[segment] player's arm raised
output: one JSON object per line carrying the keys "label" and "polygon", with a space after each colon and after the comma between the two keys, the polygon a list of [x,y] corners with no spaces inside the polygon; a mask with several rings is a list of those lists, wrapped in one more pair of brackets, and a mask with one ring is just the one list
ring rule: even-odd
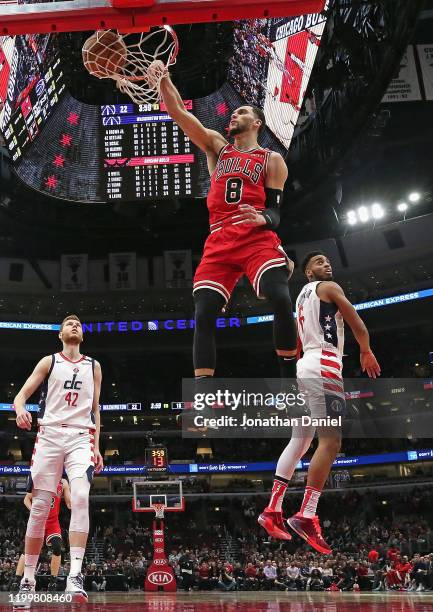
{"label": "player's arm raised", "polygon": [[62,478],[63,496],[66,505],[70,510],[71,508],[71,493],[69,484],[67,480]]}
{"label": "player's arm raised", "polygon": [[27,400],[40,386],[48,375],[51,367],[52,360],[52,356],[47,356],[39,361],[34,370],[17,395],[14,400],[14,408],[16,412],[16,423],[19,428],[24,429],[31,430],[32,422],[31,414],[26,410],[25,405]]}
{"label": "player's arm raised", "polygon": [[344,320],[350,327],[360,347],[360,358],[362,371],[367,373],[369,377],[374,378],[380,375],[380,367],[370,347],[369,333],[364,323],[349,300],[346,297],[343,290],[336,282],[326,281],[319,284],[317,288],[317,294],[319,298],[325,301],[332,302],[337,306]]}
{"label": "player's arm raised", "polygon": [[288,176],[288,172],[286,164],[280,154],[275,152],[271,152],[269,158],[267,167],[265,187],[266,198],[265,203],[265,209],[260,211],[256,210],[253,206],[247,204],[243,204],[238,207],[242,214],[238,222],[242,222],[251,225],[266,225],[266,229],[276,230],[280,222],[280,207],[282,203],[284,186]]}
{"label": "player's arm raised", "polygon": [[[169,75],[166,71],[160,82],[160,93],[169,115],[179,126],[182,130],[192,141],[197,146],[206,153],[217,156],[222,147],[227,143],[226,139],[216,131],[205,128],[201,122],[191,113],[186,110],[182,99],[177,89],[171,80]],[[148,78],[151,84],[152,78],[157,79],[158,76],[165,68],[160,60],[155,60],[150,66],[148,70]]]}
{"label": "player's arm raised", "polygon": [[94,392],[92,409],[94,414],[95,422],[95,447],[94,451],[95,461],[95,473],[100,473],[103,468],[103,459],[99,449],[100,431],[100,410],[99,405],[102,377],[102,371],[99,362],[95,361],[94,382]]}

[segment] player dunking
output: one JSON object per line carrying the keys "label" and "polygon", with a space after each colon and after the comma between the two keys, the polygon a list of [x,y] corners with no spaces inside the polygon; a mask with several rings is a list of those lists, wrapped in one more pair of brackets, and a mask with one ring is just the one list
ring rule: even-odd
{"label": "player dunking", "polygon": [[[51,577],[48,586],[48,591],[57,591],[57,577],[59,572],[61,561],[62,535],[59,519],[59,515],[62,496],[67,507],[71,510],[71,500],[69,484],[66,479],[62,479],[58,485],[56,493],[51,499],[50,510],[45,526],[44,540],[47,546],[51,548],[52,552],[50,567],[51,571]],[[16,572],[17,583],[19,578],[20,580],[24,573],[25,555],[22,554],[17,565]],[[31,491],[28,491],[24,499],[24,503],[28,510],[31,511],[32,500],[33,496]]]}
{"label": "player dunking", "polygon": [[[303,356],[297,363],[297,376],[300,390],[305,393],[312,418],[344,416],[345,400],[342,375],[342,360],[344,340],[344,321],[349,325],[360,347],[361,369],[374,379],[380,374],[380,368],[370,346],[368,330],[339,285],[332,281],[332,269],[328,258],[322,252],[316,251],[305,256],[302,267],[309,281],[298,296],[296,304],[298,334],[302,344]],[[300,511],[287,520],[289,526],[319,552],[328,554],[332,551],[323,537],[316,512],[318,501],[332,465],[341,446],[341,428],[323,428],[317,427],[318,445],[309,465],[306,488]],[[285,526],[282,515],[282,504],[287,487],[297,464],[310,447],[316,428],[312,426],[299,426],[293,428],[291,440],[281,455],[277,464],[270,502],[258,520],[270,536],[290,541],[291,537]]]}
{"label": "player dunking", "polygon": [[89,491],[94,471],[98,472],[104,467],[99,448],[100,421],[99,400],[102,375],[100,365],[95,360],[80,353],[80,346],[83,339],[82,326],[77,316],[71,314],[62,321],[59,337],[63,344],[62,352],[45,357],[41,360],[16,397],[14,403],[18,428],[30,430],[32,423],[31,414],[25,410],[25,401],[42,385],[38,417],[38,430],[31,465],[31,480],[32,502],[25,540],[25,563],[24,574],[16,600],[15,607],[29,607],[29,596],[35,589],[35,570],[43,542],[45,525],[50,509],[51,500],[65,468],[71,487],[71,517],[69,533],[71,566],[65,590],[74,594],[74,601],[87,601],[81,570],[89,529]]}
{"label": "player dunking", "polygon": [[[274,314],[274,343],[283,379],[295,378],[296,344],[296,332],[288,283],[288,259],[274,230],[279,226],[279,209],[288,172],[283,158],[277,153],[260,147],[257,141],[258,135],[265,127],[265,118],[262,109],[245,105],[232,112],[228,134],[235,139],[232,145],[219,133],[204,127],[199,120],[185,109],[179,93],[166,72],[160,83],[160,91],[168,113],[193,142],[206,154],[211,183],[207,201],[210,218],[210,234],[206,241],[202,258],[194,277],[193,291],[195,306],[195,326],[193,350],[194,369],[198,387],[214,374],[216,366],[215,319],[228,301],[235,285],[243,274],[247,275],[257,295],[270,301]],[[165,70],[162,62],[156,61],[151,64],[148,75],[149,83]]]}

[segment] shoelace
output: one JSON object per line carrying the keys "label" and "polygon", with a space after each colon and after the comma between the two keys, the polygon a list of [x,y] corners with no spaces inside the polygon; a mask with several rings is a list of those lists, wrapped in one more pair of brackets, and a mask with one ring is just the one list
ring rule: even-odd
{"label": "shoelace", "polygon": [[321,528],[318,517],[316,516],[315,515],[312,519],[313,524],[317,535],[319,537],[323,540],[322,531],[321,533]]}
{"label": "shoelace", "polygon": [[282,513],[278,513],[278,515],[275,522],[277,526],[283,529],[284,532],[285,530],[285,528],[284,519],[282,515]]}
{"label": "shoelace", "polygon": [[70,579],[74,585],[81,589],[83,588],[83,577],[80,575],[76,575],[78,576],[71,576]]}

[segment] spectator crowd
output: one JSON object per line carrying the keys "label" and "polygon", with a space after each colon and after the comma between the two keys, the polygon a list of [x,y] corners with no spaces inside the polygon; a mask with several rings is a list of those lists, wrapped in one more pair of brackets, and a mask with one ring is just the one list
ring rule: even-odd
{"label": "spectator crowd", "polygon": [[[362,494],[358,491],[334,493],[323,496],[320,508],[324,535],[334,551],[330,556],[320,555],[295,536],[291,542],[271,541],[255,521],[265,499],[259,496],[228,497],[218,502],[218,509],[210,498],[188,503],[187,516],[171,514],[166,526],[166,550],[168,561],[174,569],[179,588],[186,590],[235,590],[324,591],[328,590],[357,591],[388,591],[399,590],[423,592],[433,590],[433,532],[430,528],[433,490],[414,488],[404,492],[383,493],[373,489]],[[87,549],[84,570],[87,589],[97,591],[143,589],[145,574],[152,560],[152,533],[147,515],[140,515],[133,521],[126,516],[118,516],[118,521],[99,513]],[[0,590],[9,591],[14,584],[15,568],[22,550],[26,524],[26,513],[21,505],[1,501],[0,548]],[[44,547],[38,570],[39,588],[44,588],[44,576],[49,577],[49,549]],[[64,531],[65,549],[63,555],[59,584],[69,571],[67,535]],[[293,495],[286,502],[286,514],[294,511],[299,500]],[[68,525],[67,517],[61,517],[61,524]]]}

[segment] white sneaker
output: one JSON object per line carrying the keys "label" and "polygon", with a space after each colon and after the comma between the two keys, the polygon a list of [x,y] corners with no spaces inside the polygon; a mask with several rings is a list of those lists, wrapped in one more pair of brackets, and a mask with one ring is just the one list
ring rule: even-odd
{"label": "white sneaker", "polygon": [[416,592],[423,592],[425,589],[423,585],[421,583],[416,590]]}
{"label": "white sneaker", "polygon": [[82,574],[80,573],[75,576],[68,575],[67,580],[65,592],[72,594],[74,603],[88,603],[88,597],[86,592],[83,587],[83,583],[84,579]]}
{"label": "white sneaker", "polygon": [[35,590],[36,580],[22,579],[20,585],[19,591],[15,595],[13,599],[13,609],[29,609],[33,598],[28,596],[35,594]]}

